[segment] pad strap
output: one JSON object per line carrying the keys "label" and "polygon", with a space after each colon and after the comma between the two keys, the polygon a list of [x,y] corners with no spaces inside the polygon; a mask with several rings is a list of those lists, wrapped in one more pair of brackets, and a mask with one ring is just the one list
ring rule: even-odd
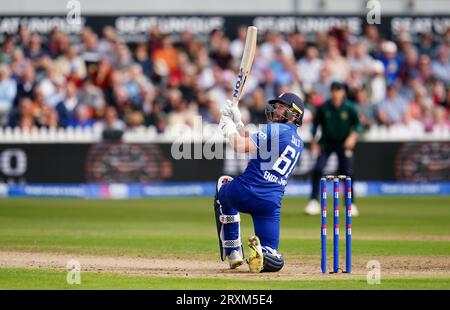
{"label": "pad strap", "polygon": [[240,239],[235,239],[237,240],[223,240],[222,243],[223,248],[232,248],[239,247],[243,244],[242,243]]}
{"label": "pad strap", "polygon": [[234,223],[236,222],[240,222],[240,216],[239,214],[233,215],[226,215],[222,214],[221,216],[220,214],[220,222],[224,224]]}

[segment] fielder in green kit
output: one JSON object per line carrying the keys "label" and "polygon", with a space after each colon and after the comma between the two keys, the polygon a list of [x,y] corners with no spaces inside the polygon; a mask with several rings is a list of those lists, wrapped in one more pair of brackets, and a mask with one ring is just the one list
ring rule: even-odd
{"label": "fielder in green kit", "polygon": [[[311,215],[318,215],[321,211],[320,205],[318,200],[319,192],[320,179],[323,175],[323,171],[330,155],[336,153],[338,160],[338,174],[350,176],[353,181],[353,150],[357,141],[358,133],[361,128],[357,112],[352,103],[346,97],[345,85],[340,82],[333,82],[331,86],[331,98],[321,106],[318,109],[314,118],[312,130],[311,151],[313,155],[318,157],[312,175],[312,190],[309,202],[305,209],[305,213]],[[352,216],[358,216],[358,210],[352,200]],[[321,130],[321,136],[318,142],[316,136],[319,126]]]}

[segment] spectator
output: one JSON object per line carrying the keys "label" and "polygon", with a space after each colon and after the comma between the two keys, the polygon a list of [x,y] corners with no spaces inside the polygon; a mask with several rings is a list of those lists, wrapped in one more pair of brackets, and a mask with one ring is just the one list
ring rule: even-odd
{"label": "spectator", "polygon": [[42,111],[39,116],[38,121],[37,119],[38,126],[48,128],[57,128],[58,126],[58,113],[53,109],[45,105]]}
{"label": "spectator", "polygon": [[26,55],[28,59],[30,59],[35,67],[38,67],[42,66],[42,62],[48,55],[48,53],[42,45],[42,40],[40,35],[36,33],[33,33],[30,38],[30,40],[29,44],[25,49],[25,55]]}
{"label": "spectator", "polygon": [[105,105],[105,100],[104,95],[102,91],[99,87],[95,86],[91,79],[85,79],[82,83],[81,87],[78,92],[78,97],[80,101],[85,103],[89,106],[96,111],[103,109]]}
{"label": "spectator", "polygon": [[135,128],[140,126],[144,124],[144,117],[142,113],[138,111],[131,111],[127,113],[126,118],[126,122],[128,127],[131,128]]}
{"label": "spectator", "polygon": [[117,130],[121,131],[125,130],[126,126],[126,125],[123,121],[118,118],[116,109],[112,106],[108,106],[105,110],[105,115],[103,120],[99,122],[95,125],[98,129],[99,131],[112,130]]}
{"label": "spectator", "polygon": [[320,57],[323,59],[326,55],[328,49],[329,43],[329,37],[327,32],[320,31],[322,32],[317,32],[315,35],[315,40],[319,53]]}
{"label": "spectator", "polygon": [[412,49],[414,49],[414,47],[412,43],[412,38],[409,32],[410,31],[404,31],[402,29],[398,35],[398,38],[397,43],[398,41],[399,55],[400,59],[404,59],[405,55],[406,52]]}
{"label": "spectator", "polygon": [[94,83],[94,85],[104,90],[105,90],[111,87],[111,79],[114,72],[111,62],[103,58],[95,68],[91,76],[91,78]]}
{"label": "spectator", "polygon": [[[236,39],[230,43],[230,39],[223,30],[213,30],[207,41],[187,30],[178,35],[163,35],[157,26],[151,28],[147,39],[131,50],[132,45],[122,41],[121,34],[112,26],[105,27],[99,37],[90,27],[83,27],[78,39],[55,27],[47,35],[32,33],[28,27],[21,25],[17,36],[5,35],[0,45],[0,65],[3,77],[6,67],[8,78],[0,77],[0,103],[1,125],[20,126],[26,130],[33,127],[78,126],[91,126],[92,121],[102,125],[108,117],[110,124],[126,120],[124,127],[155,126],[159,132],[166,131],[169,125],[182,123],[192,125],[192,118],[200,114],[205,122],[216,123],[220,115],[220,109],[230,96],[235,80],[235,71],[241,59],[247,27],[240,27]],[[334,27],[331,31],[312,34],[293,32],[286,34],[269,31],[265,33],[256,52],[251,75],[247,82],[246,94],[239,104],[244,119],[253,122],[264,122],[263,103],[285,91],[306,92],[305,125],[308,117],[330,97],[330,83],[334,79],[346,82],[348,99],[357,101],[356,107],[366,128],[373,126],[373,110],[378,107],[377,115],[382,123],[392,125],[402,130],[406,128],[419,128],[418,121],[426,131],[447,127],[450,110],[450,91],[444,85],[450,85],[449,51],[450,27],[443,35],[426,33],[416,38],[400,28],[397,44],[386,40],[377,25],[368,25],[363,36],[355,37],[348,27]],[[387,84],[395,86],[394,95],[386,95]],[[311,34],[314,46],[307,42]]]}
{"label": "spectator", "polygon": [[189,126],[193,126],[194,119],[197,114],[195,107],[188,105],[185,99],[181,97],[181,92],[177,90],[169,90],[169,103],[171,111],[168,115],[168,119],[167,121],[169,126],[184,124]]}
{"label": "spectator", "polygon": [[306,50],[305,57],[298,61],[297,66],[297,72],[300,79],[304,85],[308,85],[311,87],[313,84],[318,82],[320,77],[320,72],[323,66],[323,61],[319,57],[319,52],[315,46],[309,46]]}
{"label": "spectator", "polygon": [[435,115],[433,114],[433,110],[431,105],[428,105],[424,107],[422,122],[425,132],[432,132],[433,130],[435,119]]}
{"label": "spectator", "polygon": [[264,92],[264,96],[266,101],[270,98],[275,98],[278,94],[278,90],[279,86],[276,81],[274,72],[271,69],[267,68],[264,71],[263,82],[260,83],[259,86]]}
{"label": "spectator", "polygon": [[407,104],[406,100],[398,95],[396,85],[389,85],[388,87],[386,100],[385,99],[378,104],[378,115],[380,122],[384,125],[388,125],[399,124],[403,119],[407,108]]}
{"label": "spectator", "polygon": [[34,66],[28,65],[23,73],[23,74],[19,80],[17,87],[17,93],[15,99],[15,107],[17,107],[20,100],[25,97],[32,98],[33,96],[36,85],[35,75],[35,71],[33,67]]}
{"label": "spectator", "polygon": [[0,49],[0,64],[4,63],[5,64],[9,64],[11,63],[14,51],[14,37],[11,35],[7,36],[3,43]]}
{"label": "spectator", "polygon": [[408,82],[408,80],[417,78],[420,74],[418,68],[418,64],[419,56],[415,48],[411,48],[405,51],[405,59],[400,68],[399,76],[401,80],[404,84]]}
{"label": "spectator", "polygon": [[281,51],[282,55],[285,57],[293,59],[293,52],[292,48],[283,38],[282,34],[276,32],[272,32],[268,31],[265,35],[266,39],[264,43],[261,44],[260,50],[261,56],[267,60],[268,62],[272,62],[275,58],[277,51]]}
{"label": "spectator", "polygon": [[287,39],[288,42],[292,48],[295,61],[298,62],[300,59],[305,57],[305,55],[307,47],[307,42],[308,44],[307,38],[304,34],[296,32],[294,33],[289,33]]}
{"label": "spectator", "polygon": [[425,32],[420,35],[420,39],[418,43],[416,46],[417,49],[419,54],[424,54],[430,57],[432,56],[432,52],[434,51],[435,47],[433,36],[433,33],[429,32]]}
{"label": "spectator", "polygon": [[122,43],[118,43],[116,44],[115,45],[115,56],[116,54],[115,60],[113,63],[114,68],[117,70],[125,70],[135,63],[133,59],[130,51],[127,45]]}
{"label": "spectator", "polygon": [[315,113],[318,107],[319,107],[325,103],[326,99],[327,98],[322,97],[321,93],[315,89],[314,88],[305,94],[305,103],[308,109],[309,110],[313,113]]}
{"label": "spectator", "polygon": [[445,131],[449,131],[450,129],[450,116],[448,112],[442,107],[437,107],[434,111],[434,129],[436,130]]}
{"label": "spectator", "polygon": [[4,64],[0,64],[0,126],[5,125],[7,121],[7,117],[13,105],[14,100],[16,96],[17,90],[17,85],[15,81],[10,76],[10,71],[8,67]]}
{"label": "spectator", "polygon": [[361,38],[361,43],[365,48],[368,52],[370,54],[373,56],[378,56],[379,52],[378,48],[381,37],[377,25],[372,25],[368,24],[365,30],[365,35]]}
{"label": "spectator", "polygon": [[367,77],[372,74],[373,70],[373,61],[372,57],[368,53],[366,48],[360,41],[353,46],[353,53],[349,60],[349,65],[350,71],[356,73],[356,76],[361,79],[364,84],[367,80]]}
{"label": "spectator", "polygon": [[247,28],[246,26],[240,26],[237,33],[237,38],[231,42],[229,50],[232,57],[236,60],[240,60],[242,56],[244,48],[246,36]]}
{"label": "spectator", "polygon": [[375,105],[370,102],[367,91],[363,88],[359,88],[356,93],[356,107],[361,125],[364,130],[368,130],[374,125],[376,124],[376,109]]}
{"label": "spectator", "polygon": [[173,45],[172,39],[170,35],[165,35],[162,39],[162,43],[161,47],[154,52],[153,57],[153,62],[157,62],[160,60],[164,62],[168,69],[170,74],[172,74],[179,69],[178,64],[178,52]]}
{"label": "spectator", "polygon": [[55,64],[59,72],[66,77],[76,82],[79,82],[85,78],[87,74],[86,66],[84,60],[80,57],[79,57],[75,46],[70,46],[65,54],[62,55],[56,59]]}
{"label": "spectator", "polygon": [[21,48],[23,50],[27,47],[29,46],[31,38],[31,32],[28,26],[23,24],[22,23],[19,27],[18,38],[17,46]]}
{"label": "spectator", "polygon": [[220,43],[216,51],[214,51],[211,55],[212,60],[222,69],[226,69],[231,67],[232,56],[229,51],[229,47],[230,43],[228,39],[224,38]]}
{"label": "spectator", "polygon": [[382,49],[383,55],[380,59],[384,65],[385,76],[388,85],[391,85],[396,82],[397,78],[398,78],[400,69],[401,61],[397,53],[397,47],[395,43],[391,41],[385,41],[382,45]]}
{"label": "spectator", "polygon": [[[148,126],[155,126],[158,132],[159,133],[163,132],[165,129],[167,125],[167,115],[164,111],[163,108],[163,104],[161,100],[155,100],[154,104],[153,102],[152,108],[150,112],[145,118],[145,124]],[[199,101],[200,107],[202,102],[200,99]]]}
{"label": "spectator", "polygon": [[28,98],[24,97],[21,101],[19,105],[19,116],[17,121],[12,125],[17,126],[23,130],[27,130],[28,131],[32,129],[36,125],[35,120],[35,118],[33,112],[32,101]]}
{"label": "spectator", "polygon": [[38,86],[41,90],[43,94],[44,98],[46,104],[53,108],[61,101],[64,99],[64,85],[66,81],[64,77],[60,72],[57,67],[53,66],[51,62],[46,65],[45,77],[39,82]]}
{"label": "spectator", "polygon": [[250,117],[250,122],[254,124],[259,124],[266,123],[266,115],[265,110],[266,102],[263,90],[262,89],[258,89],[252,94],[252,98],[249,109]]}
{"label": "spectator", "polygon": [[188,30],[186,30],[181,33],[179,41],[174,44],[176,48],[185,53],[189,56],[189,60],[192,61],[196,53],[195,50],[198,46],[198,43],[195,38],[192,32]]}
{"label": "spectator", "polygon": [[12,127],[20,127],[21,119],[25,117],[27,117],[31,119],[33,124],[34,119],[32,111],[32,105],[33,103],[31,99],[27,97],[24,97],[19,100],[17,105],[17,109],[12,113],[10,115],[7,126]]}
{"label": "spectator", "polygon": [[12,73],[13,76],[17,79],[21,76],[22,76],[25,71],[31,66],[30,62],[25,56],[21,48],[16,48],[13,53],[13,55],[12,60],[10,65]]}
{"label": "spectator", "polygon": [[116,60],[116,56],[114,52],[114,47],[118,41],[117,34],[115,28],[111,26],[105,26],[102,31],[102,38],[99,40],[98,45],[98,51],[102,57],[103,58],[109,60],[110,62],[114,62]]}
{"label": "spectator", "polygon": [[419,57],[418,73],[420,81],[424,84],[432,81],[433,77],[433,73],[431,69],[431,65],[430,57],[424,54]]}
{"label": "spectator", "polygon": [[281,49],[277,49],[275,52],[274,60],[270,63],[269,68],[273,71],[276,83],[280,85],[284,85],[291,84],[294,79],[294,75],[292,69],[293,59],[286,57],[283,53]]}
{"label": "spectator", "polygon": [[217,66],[213,68],[215,84],[208,92],[210,99],[216,104],[219,109],[225,105],[227,99],[229,99],[229,94],[231,94],[232,88],[234,85],[235,79],[234,81],[235,76],[233,72],[229,71],[224,71],[219,67]]}
{"label": "spectator", "polygon": [[323,67],[320,72],[319,81],[318,81],[313,85],[313,89],[322,95],[322,97],[326,100],[330,98],[330,89],[329,91],[332,81],[332,80],[330,76],[328,68],[324,67]]}
{"label": "spectator", "polygon": [[404,113],[402,121],[399,125],[400,129],[400,130],[404,130],[406,132],[415,136],[423,132],[424,128],[424,125],[418,120],[412,117],[408,109]]}
{"label": "spectator", "polygon": [[152,92],[152,85],[148,79],[143,75],[142,68],[136,64],[131,66],[125,76],[124,82],[124,86],[132,104],[134,109],[141,109],[145,98],[148,93]]}
{"label": "spectator", "polygon": [[445,85],[442,81],[436,80],[435,80],[428,86],[429,90],[430,96],[434,104],[439,105],[443,100],[445,96]]}
{"label": "spectator", "polygon": [[344,82],[348,81],[350,74],[350,69],[347,60],[343,57],[342,57],[341,53],[336,45],[331,45],[330,43],[324,65],[329,73],[330,79],[335,81]]}
{"label": "spectator", "polygon": [[67,125],[71,127],[91,128],[93,126],[92,113],[90,109],[86,105],[82,104],[77,104],[74,114],[71,118],[69,118]]}
{"label": "spectator", "polygon": [[40,117],[42,112],[45,108],[46,106],[44,93],[40,87],[37,87],[35,90],[34,99],[32,103],[31,109],[33,117],[34,118],[36,123],[37,123],[37,121]]}
{"label": "spectator", "polygon": [[227,38],[226,37],[223,30],[218,29],[214,29],[210,34],[208,44],[208,49],[211,53],[216,52],[219,48],[223,39]]}
{"label": "spectator", "polygon": [[81,34],[81,45],[79,49],[79,53],[81,57],[85,62],[89,72],[89,68],[94,68],[102,58],[102,55],[99,46],[98,41],[98,37],[89,27],[85,27]]}
{"label": "spectator", "polygon": [[449,113],[450,115],[450,84],[448,84],[445,89],[445,94],[444,98],[440,104],[442,106],[446,109],[448,115]]}
{"label": "spectator", "polygon": [[431,66],[431,70],[434,77],[435,78],[445,83],[450,83],[450,67],[449,52],[448,47],[444,46],[446,45],[441,45],[437,50],[437,59],[432,62]]}
{"label": "spectator", "polygon": [[372,65],[372,75],[368,83],[368,88],[371,102],[376,103],[382,101],[386,96],[386,81],[384,71],[384,66],[382,62],[378,60],[375,60]]}
{"label": "spectator", "polygon": [[144,43],[140,43],[136,48],[135,53],[135,62],[139,64],[142,68],[142,70],[146,77],[150,79],[152,75],[152,64],[150,59],[148,55],[146,47]]}
{"label": "spectator", "polygon": [[[79,99],[77,97],[77,92],[75,84],[72,82],[67,83],[65,99],[56,106],[56,111],[58,112],[59,126],[63,127],[72,126],[77,123],[76,118],[76,109],[79,103]],[[83,114],[84,111],[80,111],[81,115],[80,121],[84,121]]]}

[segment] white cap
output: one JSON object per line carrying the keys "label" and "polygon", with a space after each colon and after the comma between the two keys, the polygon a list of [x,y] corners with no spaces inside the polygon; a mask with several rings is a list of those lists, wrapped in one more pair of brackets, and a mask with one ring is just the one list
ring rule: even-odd
{"label": "white cap", "polygon": [[382,43],[382,51],[386,53],[396,53],[397,51],[397,46],[394,42],[390,41],[386,41]]}

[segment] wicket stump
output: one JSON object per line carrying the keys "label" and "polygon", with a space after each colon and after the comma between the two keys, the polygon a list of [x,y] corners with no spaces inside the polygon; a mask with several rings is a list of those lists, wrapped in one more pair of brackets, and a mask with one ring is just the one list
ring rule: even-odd
{"label": "wicket stump", "polygon": [[339,247],[340,227],[339,204],[340,181],[344,181],[345,189],[346,236],[346,268],[344,273],[351,273],[351,229],[352,223],[351,216],[352,190],[351,192],[352,181],[350,177],[343,175],[335,176],[329,175],[321,178],[320,184],[321,192],[321,267],[322,273],[327,273],[327,250],[326,246],[327,240],[327,182],[332,179],[333,183],[333,260],[333,273],[339,273]]}

